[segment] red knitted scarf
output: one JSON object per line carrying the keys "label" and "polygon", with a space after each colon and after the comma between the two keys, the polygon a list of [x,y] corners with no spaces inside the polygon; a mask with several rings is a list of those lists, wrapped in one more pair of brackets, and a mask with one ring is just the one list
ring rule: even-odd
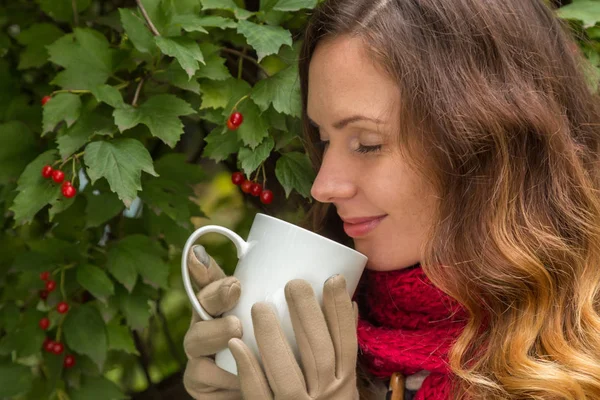
{"label": "red knitted scarf", "polygon": [[382,272],[365,270],[355,296],[360,308],[360,319],[358,325],[359,358],[361,363],[375,376],[381,378],[389,378],[393,372],[400,372],[406,376],[425,370],[431,372],[415,396],[415,400],[446,400],[450,398],[451,388],[451,374],[447,361],[448,350],[461,332],[467,319],[466,313],[458,303],[433,285],[424,273],[419,265],[399,270]]}

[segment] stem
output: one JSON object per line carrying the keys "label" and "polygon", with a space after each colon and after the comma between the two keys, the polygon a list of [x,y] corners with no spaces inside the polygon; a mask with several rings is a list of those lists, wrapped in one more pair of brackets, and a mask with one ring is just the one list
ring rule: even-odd
{"label": "stem", "polygon": [[141,78],[136,89],[134,97],[132,102],[132,106],[136,107],[140,92],[144,82],[144,78]]}
{"label": "stem", "polygon": [[168,324],[165,316],[160,306],[160,302],[162,298],[162,290],[159,295],[159,299],[157,301],[156,305],[157,309],[157,313],[160,319],[170,352],[172,356],[178,363],[180,368],[182,369],[186,368],[184,362],[179,358],[174,341],[168,329]]}
{"label": "stem", "polygon": [[[237,79],[240,80],[242,79],[243,65],[243,63],[244,57],[242,56],[239,57],[238,66],[238,70]],[[244,56],[246,53],[247,49],[248,48],[244,47],[242,53]]]}
{"label": "stem", "polygon": [[224,47],[220,49],[221,51],[232,54],[236,55],[249,61],[256,65],[256,66],[264,72],[267,77],[271,76],[268,72],[258,61],[242,52],[241,52],[237,50]]}
{"label": "stem", "polygon": [[74,26],[78,26],[79,24],[78,13],[76,0],[72,0],[72,8],[74,19]]}
{"label": "stem", "polygon": [[153,398],[158,399],[162,398],[159,392],[154,384],[151,379],[149,372],[149,361],[147,353],[144,344],[136,330],[132,330],[132,334],[136,348],[140,354],[139,359],[146,378],[148,383],[148,387]]}
{"label": "stem", "polygon": [[89,90],[78,90],[64,89],[62,90],[57,90],[52,92],[51,94],[52,96],[56,94],[63,93],[83,94],[87,94],[92,92]]}
{"label": "stem", "polygon": [[244,100],[249,97],[249,93],[248,95],[246,95],[242,97],[236,102],[231,111],[232,112],[236,110],[238,105]]}
{"label": "stem", "polygon": [[264,165],[264,161],[261,165],[262,172],[263,178],[263,185],[262,183],[263,189],[265,188],[266,180],[266,174]]}
{"label": "stem", "polygon": [[76,171],[75,167],[76,161],[76,157],[73,157],[72,160],[72,174],[71,183],[72,185],[74,181],[76,176]]}
{"label": "stem", "polygon": [[146,21],[150,29],[155,36],[161,36],[160,34],[152,22],[141,1],[142,0],[136,0],[137,5]]}

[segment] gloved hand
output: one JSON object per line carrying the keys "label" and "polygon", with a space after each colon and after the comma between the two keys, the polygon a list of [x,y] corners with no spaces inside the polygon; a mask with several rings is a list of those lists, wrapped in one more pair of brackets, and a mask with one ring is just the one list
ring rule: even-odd
{"label": "gloved hand", "polygon": [[299,279],[290,281],[285,288],[285,294],[303,368],[299,366],[279,324],[277,317],[270,305],[263,302],[255,303],[251,312],[255,335],[264,367],[264,372],[256,357],[243,341],[233,337],[229,342],[229,347],[235,357],[244,400],[359,400],[356,378],[357,346],[356,328],[358,317],[358,308],[346,291],[346,282],[343,276],[336,275],[325,282],[323,296],[323,312],[319,305],[312,288],[308,282]]}
{"label": "gloved hand", "polygon": [[[184,348],[188,358],[188,362],[184,374],[183,383],[188,393],[197,400],[242,400],[238,377],[218,367],[214,361],[214,354],[219,351],[225,349],[229,340],[233,338],[242,338],[242,326],[238,318],[234,316],[228,316],[207,321],[203,321],[194,309],[190,327],[184,338]],[[192,247],[187,257],[187,264],[192,280],[200,290],[197,296],[202,306],[211,316],[216,317],[233,308],[238,301],[241,293],[241,287],[237,278],[227,276],[211,256],[207,254],[203,246],[198,245]]]}

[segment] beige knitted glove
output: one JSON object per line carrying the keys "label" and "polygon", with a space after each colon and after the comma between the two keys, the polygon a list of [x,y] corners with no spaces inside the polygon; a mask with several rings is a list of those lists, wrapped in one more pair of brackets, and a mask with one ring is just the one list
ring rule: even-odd
{"label": "beige knitted glove", "polygon": [[[183,380],[187,392],[194,398],[198,400],[242,400],[238,377],[216,366],[214,359],[214,353],[226,348],[229,340],[233,338],[240,338],[242,334],[242,327],[240,321],[234,316],[203,321],[194,310],[191,325],[184,339],[184,348],[187,355],[188,361]],[[238,301],[241,293],[241,286],[236,277],[228,277],[214,260],[206,252],[202,246],[192,246],[187,258],[187,264],[192,280],[200,290],[198,294],[198,298],[202,306],[210,315],[215,317],[233,308]]]}
{"label": "beige knitted glove", "polygon": [[302,370],[298,364],[280,326],[276,315],[269,304],[262,302],[256,303],[252,308],[252,317],[255,335],[264,367],[264,372],[251,350],[241,340],[234,338],[229,341],[229,347],[236,360],[243,398],[249,400],[358,400],[356,376],[357,347],[356,327],[358,316],[357,306],[352,301],[346,290],[346,283],[343,276],[338,275],[329,279],[324,285],[322,311],[309,283],[299,279],[290,281],[285,288],[285,294],[302,362]]}

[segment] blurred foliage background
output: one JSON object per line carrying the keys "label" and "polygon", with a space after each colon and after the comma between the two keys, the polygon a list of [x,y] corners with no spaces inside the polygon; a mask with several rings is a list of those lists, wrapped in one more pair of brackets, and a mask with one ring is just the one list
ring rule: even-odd
{"label": "blurred foliage background", "polygon": [[[220,224],[246,236],[257,211],[297,223],[310,205],[309,191],[314,175],[304,151],[301,135],[297,56],[303,29],[316,0],[14,0],[0,3],[0,235],[0,399],[188,399],[181,382],[186,360],[181,343],[190,323],[191,308],[181,284],[180,263],[182,245],[195,228],[208,224]],[[582,52],[591,91],[597,91],[600,78],[600,0],[548,1],[573,30],[573,52]],[[229,274],[237,263],[232,243],[213,233],[200,241]],[[269,205],[232,184],[231,177],[236,170],[275,195]],[[44,164],[63,171],[78,193],[72,198],[61,195],[61,185],[40,175]],[[234,110],[244,114],[244,123],[236,130],[227,129],[226,121]],[[62,352],[45,351],[44,346],[50,339],[65,346]],[[47,271],[57,287],[49,292],[39,275]],[[65,315],[55,309],[62,300],[71,306]],[[65,365],[66,355],[74,357],[75,365]],[[49,318],[47,330],[39,326],[43,318]]]}

